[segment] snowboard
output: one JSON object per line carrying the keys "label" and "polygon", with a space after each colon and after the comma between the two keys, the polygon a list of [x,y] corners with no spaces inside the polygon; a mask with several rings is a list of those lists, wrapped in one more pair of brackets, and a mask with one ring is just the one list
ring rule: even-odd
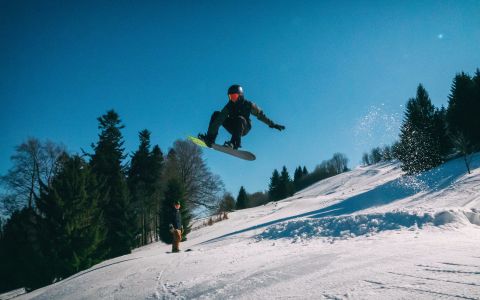
{"label": "snowboard", "polygon": [[[212,144],[212,149],[231,155],[245,160],[252,161],[256,159],[255,155],[252,153],[247,151],[241,150],[235,150],[229,147],[222,146],[217,144]],[[195,144],[205,148],[209,148],[205,143],[204,141],[196,137],[190,136],[188,136],[189,141],[190,140]]]}
{"label": "snowboard", "polygon": [[168,254],[172,254],[184,252],[189,252],[194,251],[190,248],[183,251],[181,250],[178,252],[176,252],[168,251],[164,253]]}

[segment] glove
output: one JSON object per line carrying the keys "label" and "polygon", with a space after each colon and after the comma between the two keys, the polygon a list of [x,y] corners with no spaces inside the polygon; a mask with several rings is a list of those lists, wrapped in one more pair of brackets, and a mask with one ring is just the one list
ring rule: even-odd
{"label": "glove", "polygon": [[277,124],[273,124],[268,127],[276,129],[280,131],[281,131],[285,129],[285,126]]}
{"label": "glove", "polygon": [[174,232],[174,228],[172,224],[169,224],[169,230],[172,234]]}
{"label": "glove", "polygon": [[211,148],[212,144],[215,143],[215,137],[212,136],[207,134],[199,134],[198,137],[205,142],[206,145],[210,148]]}

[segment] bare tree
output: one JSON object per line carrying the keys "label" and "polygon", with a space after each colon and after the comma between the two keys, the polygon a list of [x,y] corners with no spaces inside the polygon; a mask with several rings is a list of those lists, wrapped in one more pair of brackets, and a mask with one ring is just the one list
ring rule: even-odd
{"label": "bare tree", "polygon": [[336,173],[339,174],[348,170],[347,163],[348,165],[348,159],[344,154],[340,153],[335,153],[331,161],[332,161]]}
{"label": "bare tree", "polygon": [[256,192],[252,194],[249,194],[248,196],[250,204],[251,207],[255,207],[258,206],[263,205],[269,202],[268,193],[262,192]]}
{"label": "bare tree", "polygon": [[219,214],[226,212],[230,212],[235,210],[235,199],[231,193],[226,192],[223,196],[221,201],[218,203],[217,212]]}
{"label": "bare tree", "polygon": [[368,166],[372,163],[370,163],[370,158],[368,154],[369,153],[364,153],[362,156],[362,163],[364,166]]}
{"label": "bare tree", "polygon": [[29,138],[28,140],[15,148],[15,154],[10,157],[14,165],[8,170],[6,175],[0,177],[0,182],[5,188],[8,194],[1,198],[4,206],[8,205],[13,209],[26,205],[31,208],[35,200],[39,195],[41,185],[49,186],[59,166],[58,162],[60,158],[65,152],[65,148],[50,141],[42,142],[35,138]]}
{"label": "bare tree", "polygon": [[15,211],[21,208],[15,196],[10,194],[2,194],[4,195],[0,195],[1,202],[0,219],[2,216],[2,211],[4,216],[10,216]]}
{"label": "bare tree", "polygon": [[202,151],[200,148],[189,141],[181,140],[176,140],[167,157],[166,176],[170,177],[175,175],[179,177],[185,187],[187,195],[187,202],[192,205],[192,208],[204,207],[210,210],[215,210],[218,206],[218,202],[222,199],[220,194],[224,189],[224,184],[218,175],[212,173],[205,162],[202,156]]}

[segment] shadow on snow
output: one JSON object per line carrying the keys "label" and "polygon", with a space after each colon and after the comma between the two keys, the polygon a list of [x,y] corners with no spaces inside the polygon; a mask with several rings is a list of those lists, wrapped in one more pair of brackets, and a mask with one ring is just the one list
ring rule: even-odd
{"label": "shadow on snow", "polygon": [[[327,207],[296,215],[278,219],[239,230],[205,241],[199,244],[205,244],[214,242],[239,234],[269,226],[294,219],[307,217],[312,218],[332,217],[350,214],[366,209],[379,206],[386,205],[401,199],[412,196],[420,192],[428,194],[437,192],[450,186],[459,178],[465,175],[466,170],[462,157],[448,162],[438,167],[418,175],[412,176],[403,176],[394,180],[387,182],[368,191],[354,196],[340,202]],[[471,170],[480,167],[480,154],[476,154],[472,159]]]}

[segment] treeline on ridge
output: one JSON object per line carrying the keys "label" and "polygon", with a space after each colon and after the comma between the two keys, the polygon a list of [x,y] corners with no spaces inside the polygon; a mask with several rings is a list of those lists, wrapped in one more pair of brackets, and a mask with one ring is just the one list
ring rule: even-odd
{"label": "treeline on ridge", "polygon": [[431,169],[452,158],[463,157],[467,171],[470,174],[471,154],[480,150],[480,72],[478,68],[473,77],[463,72],[456,74],[451,85],[447,108],[443,107],[438,108],[433,105],[428,93],[421,83],[417,89],[416,96],[409,99],[406,105],[403,122],[400,129],[399,140],[391,146],[375,147],[368,153],[363,153],[362,162],[365,166],[383,161],[399,160],[402,168],[407,174],[414,174]]}

